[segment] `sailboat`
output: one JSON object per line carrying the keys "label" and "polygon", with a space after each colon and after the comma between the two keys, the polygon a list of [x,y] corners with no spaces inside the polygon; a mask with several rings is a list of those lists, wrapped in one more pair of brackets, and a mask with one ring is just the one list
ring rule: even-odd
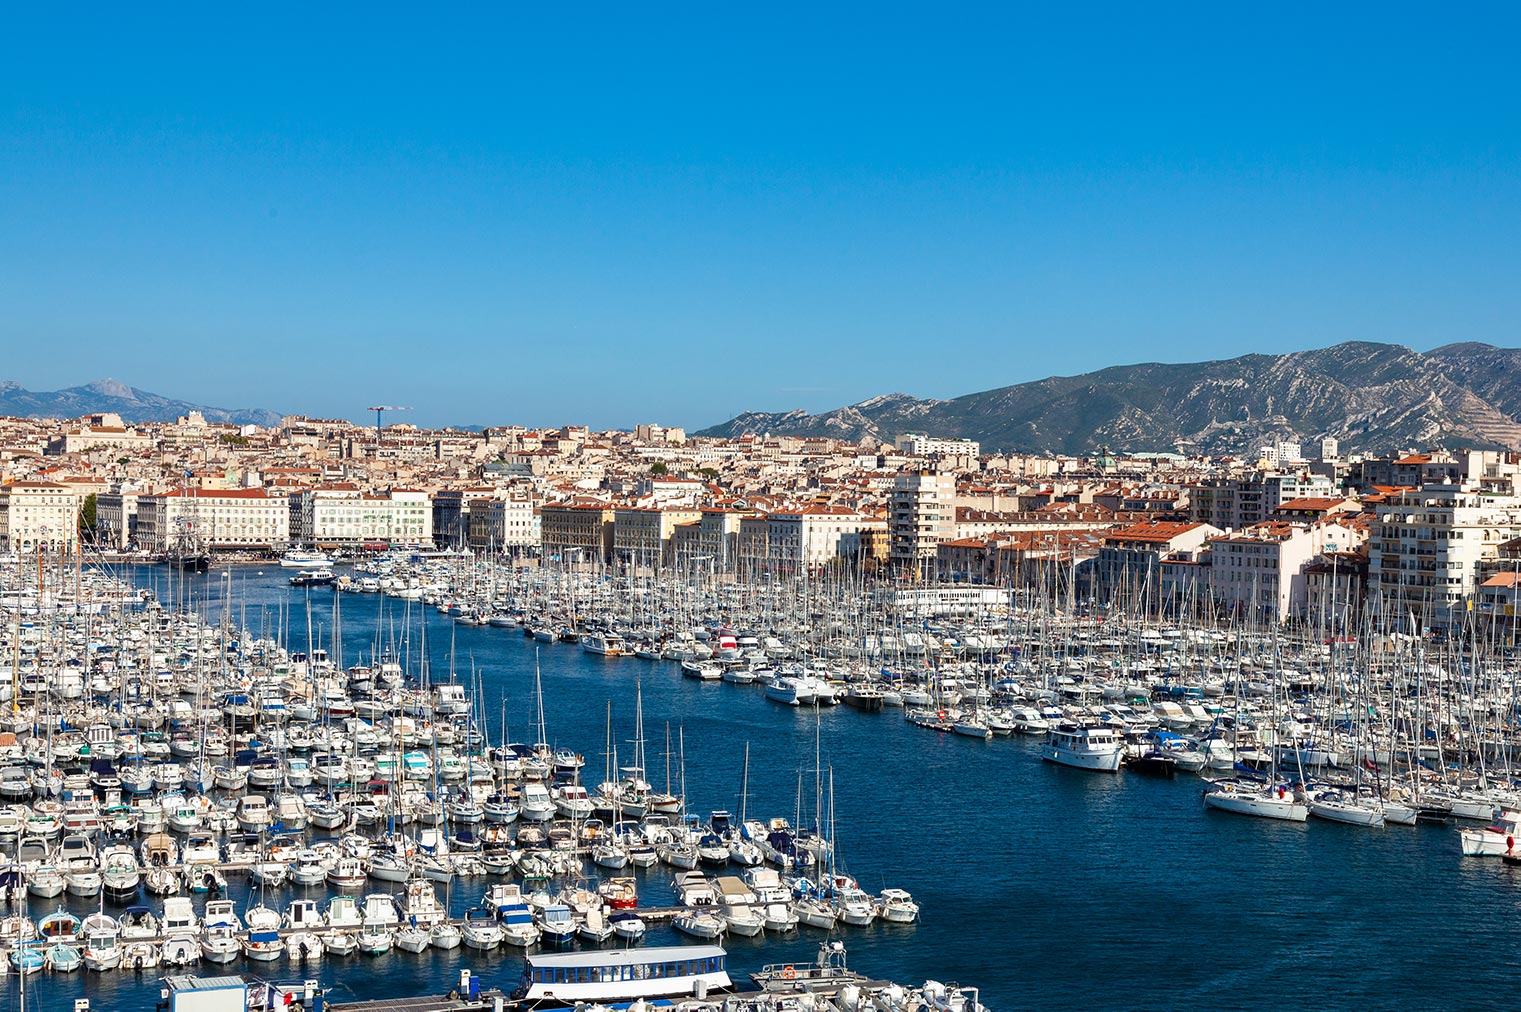
{"label": "sailboat", "polygon": [[[1279,781],[1278,760],[1281,750],[1275,747],[1270,750],[1272,758],[1269,778],[1265,782],[1235,778],[1215,780],[1204,794],[1204,806],[1227,812],[1288,821],[1305,822],[1309,810],[1297,788]],[[1272,706],[1275,722],[1278,715],[1278,644],[1275,630],[1274,645],[1274,675],[1272,682]],[[1237,710],[1240,711],[1239,682],[1237,678]]]}

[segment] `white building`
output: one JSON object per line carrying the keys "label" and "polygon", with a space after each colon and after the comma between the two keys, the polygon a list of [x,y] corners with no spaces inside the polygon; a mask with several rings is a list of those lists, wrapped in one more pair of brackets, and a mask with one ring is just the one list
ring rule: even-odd
{"label": "white building", "polygon": [[1514,496],[1476,490],[1470,485],[1432,484],[1394,496],[1378,507],[1378,519],[1369,542],[1369,594],[1381,594],[1395,607],[1425,608],[1429,618],[1442,619],[1476,593],[1481,562],[1497,557],[1499,544],[1521,535],[1521,502]]}
{"label": "white building", "polygon": [[960,456],[974,458],[980,457],[980,444],[977,440],[939,438],[917,433],[906,433],[898,437],[895,443],[896,448],[901,452],[911,456],[929,457],[942,456]]}
{"label": "white building", "polygon": [[40,548],[54,549],[73,549],[77,544],[81,500],[77,492],[63,485],[37,481],[19,481],[0,487],[0,551],[23,552]]}
{"label": "white building", "polygon": [[813,569],[850,554],[858,554],[860,547],[859,531],[882,523],[847,507],[814,505],[798,510],[773,512],[767,515],[767,548],[769,561],[773,567],[784,570],[796,570],[802,567]]}
{"label": "white building", "polygon": [[208,549],[248,549],[281,550],[289,543],[289,505],[285,494],[272,494],[261,488],[243,489],[180,488],[153,495],[140,495],[137,499],[136,541],[139,548],[155,552],[167,551],[181,531],[194,537],[201,547]]}
{"label": "white building", "polygon": [[896,475],[890,495],[889,529],[891,541],[889,557],[895,567],[921,572],[928,566],[933,571],[939,543],[953,539],[955,534],[955,480],[953,475],[924,471]]}
{"label": "white building", "polygon": [[1211,561],[1210,577],[1216,601],[1239,613],[1256,618],[1270,618],[1281,622],[1293,615],[1306,615],[1309,604],[1306,570],[1325,553],[1348,552],[1360,546],[1365,539],[1360,531],[1331,522],[1308,524],[1268,522],[1210,542]]}
{"label": "white building", "polygon": [[395,544],[421,545],[432,542],[433,508],[426,492],[395,488],[387,493],[368,493],[350,485],[334,485],[304,490],[291,498],[292,540],[325,548],[341,547],[388,546]]}

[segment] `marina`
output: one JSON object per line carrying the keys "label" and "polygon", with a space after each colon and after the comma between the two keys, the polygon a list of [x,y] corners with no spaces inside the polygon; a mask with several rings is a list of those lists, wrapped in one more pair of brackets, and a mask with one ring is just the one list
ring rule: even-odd
{"label": "marina", "polygon": [[[1059,909],[1090,909],[1095,920],[1077,945],[1146,944],[1132,924],[1103,917],[1104,896],[1074,888],[1060,861],[1117,860],[1140,899],[1181,916],[1194,900],[1163,868],[1098,843],[1086,857],[1045,842],[1060,818],[1095,836],[1140,833],[1213,869],[1195,888],[1231,895],[1229,870],[1303,860],[1359,897],[1362,868],[1422,867],[1447,904],[1503,904],[1512,865],[1462,853],[1505,853],[1483,827],[1507,815],[1505,739],[1469,750],[1454,740],[1448,763],[1401,764],[1392,738],[1360,755],[1349,727],[1309,725],[1290,751],[1268,734],[1233,737],[1224,762],[1210,736],[1226,706],[1272,731],[1276,677],[1252,687],[1211,670],[1216,660],[1285,650],[1283,641],[1241,628],[1227,644],[1190,651],[1198,684],[1177,674],[1178,653],[1145,645],[1145,628],[1114,634],[1126,664],[1071,665],[1099,648],[1042,658],[1018,630],[1033,608],[915,622],[923,645],[903,641],[904,616],[846,599],[852,587],[810,587],[821,614],[877,614],[881,628],[836,638],[877,646],[858,657],[778,621],[767,645],[720,589],[679,625],[665,620],[691,585],[650,583],[642,595],[602,575],[490,568],[456,558],[389,562],[389,576],[350,566],[334,584],[292,587],[282,567],[237,567],[195,576],[144,566],[112,594],[148,637],[162,624],[170,681],[112,712],[110,688],[89,720],[96,679],[82,677],[80,694],[26,677],[86,616],[38,606],[8,615],[24,692],[8,706],[45,705],[10,748],[31,794],[17,830],[6,923],[7,965],[56,998],[89,993],[100,1007],[144,1007],[169,965],[306,967],[362,1000],[366,984],[340,968],[355,959],[380,979],[445,980],[462,957],[498,986],[516,981],[523,956],[559,937],[574,950],[719,939],[733,965],[756,969],[816,937],[842,939],[877,980],[969,980],[991,1007],[1012,1001],[1007,965],[989,945],[1004,933],[1023,939],[1016,963],[1031,974]],[[1370,787],[1393,809],[1392,770],[1433,772],[1410,827],[1390,821],[1367,840]],[[1277,803],[1316,812],[1323,824],[1223,814]],[[683,678],[685,662],[752,672],[752,680]],[[143,589],[203,616],[191,625],[143,600]],[[959,869],[988,869],[988,890],[952,888]],[[146,681],[122,659],[110,669],[91,663],[118,686]],[[1101,776],[1086,755],[1124,755],[1120,776]],[[207,692],[227,706],[187,737]],[[228,674],[280,668],[278,694],[262,683]],[[883,700],[873,708],[829,704],[864,690]],[[1315,699],[1301,652],[1291,686]],[[754,605],[787,614],[798,602],[756,595]],[[333,773],[355,756],[374,765],[357,778]],[[1269,942],[1296,952],[1303,934],[1267,932]],[[639,634],[639,616],[670,631],[662,641]],[[83,836],[93,847],[93,869],[71,855]],[[1210,794],[1246,798],[1240,807],[1201,804]],[[1152,622],[1164,643],[1202,643],[1200,635],[1169,635]],[[348,673],[341,695],[316,673]],[[794,697],[784,703],[763,690],[781,680]],[[137,861],[110,861],[115,837]],[[353,668],[370,674],[369,690],[353,689]],[[24,943],[25,917],[47,943]],[[372,577],[377,591],[344,590]]]}

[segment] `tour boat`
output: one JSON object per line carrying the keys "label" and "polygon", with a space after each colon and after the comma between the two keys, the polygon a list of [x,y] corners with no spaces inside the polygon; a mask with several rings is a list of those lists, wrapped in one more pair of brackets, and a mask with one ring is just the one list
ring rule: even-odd
{"label": "tour boat", "polygon": [[707,996],[731,990],[732,984],[726,970],[726,954],[720,946],[698,945],[549,954],[531,954],[526,957],[526,968],[513,998],[533,1003],[551,998],[560,1005],[605,1005],[643,999]]}

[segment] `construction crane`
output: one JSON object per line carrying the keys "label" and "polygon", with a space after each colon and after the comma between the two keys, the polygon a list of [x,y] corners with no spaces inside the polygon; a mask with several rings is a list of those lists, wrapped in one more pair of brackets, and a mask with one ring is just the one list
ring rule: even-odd
{"label": "construction crane", "polygon": [[414,409],[409,406],[380,405],[378,406],[372,406],[367,409],[375,412],[376,418],[377,448],[381,442],[381,421],[383,412],[409,411]]}

